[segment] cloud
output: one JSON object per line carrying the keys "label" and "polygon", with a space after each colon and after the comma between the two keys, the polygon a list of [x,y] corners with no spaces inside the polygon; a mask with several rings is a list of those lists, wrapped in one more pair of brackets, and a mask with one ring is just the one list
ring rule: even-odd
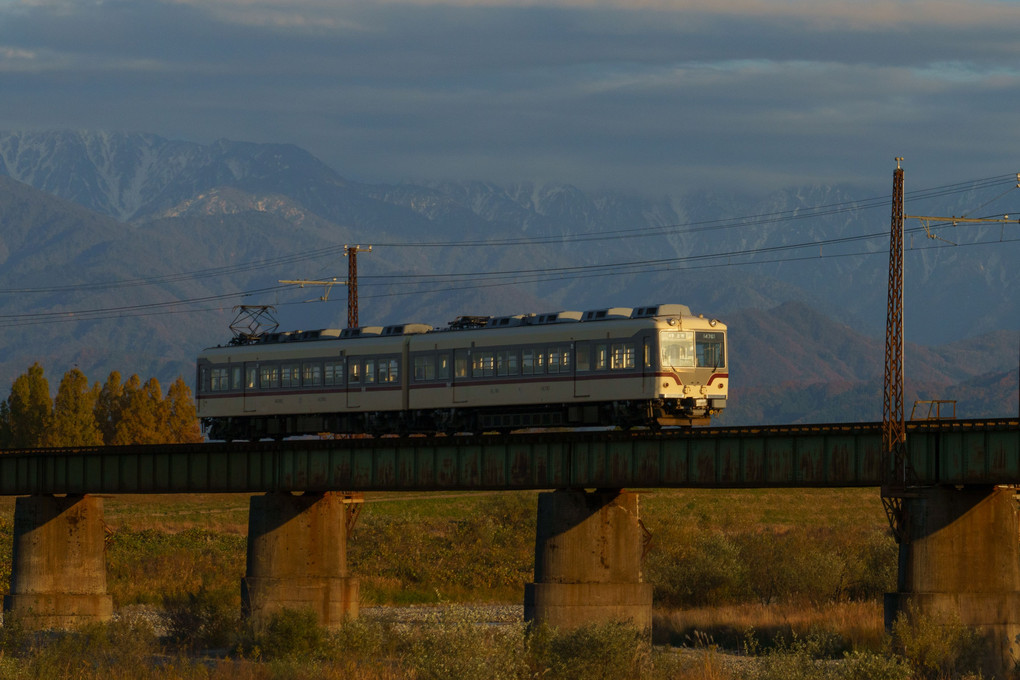
{"label": "cloud", "polygon": [[1014,38],[1020,6],[1004,2],[959,3],[924,0],[855,3],[795,0],[537,2],[455,1],[356,2],[243,0],[160,2],[117,0],[87,5],[75,2],[0,3],[0,88],[5,98],[0,127],[60,127],[142,130],[206,143],[220,137],[297,143],[351,177],[385,181],[415,178],[545,179],[662,192],[678,187],[864,181],[877,174],[884,185],[893,155],[913,155],[960,178],[1007,172],[1020,137],[1007,122],[1020,101],[1019,48]]}

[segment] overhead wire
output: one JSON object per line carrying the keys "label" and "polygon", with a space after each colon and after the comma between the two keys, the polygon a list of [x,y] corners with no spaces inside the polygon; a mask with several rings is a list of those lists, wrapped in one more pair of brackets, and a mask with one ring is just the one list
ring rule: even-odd
{"label": "overhead wire", "polygon": [[[641,271],[695,268],[677,266],[688,262],[709,261],[697,268],[744,265],[813,259],[819,256],[733,262],[734,258],[808,248],[817,248],[889,236],[885,231],[816,241],[727,252],[597,265],[441,274],[376,275],[361,277],[367,286],[391,285],[399,281],[406,288],[409,280],[418,279],[421,284],[457,286],[470,278],[473,288],[501,285],[509,278],[518,283],[553,281],[592,276],[616,276],[628,274],[639,267]],[[604,240],[628,235],[652,236],[667,233],[682,233],[765,225],[887,206],[890,199],[884,197],[850,201],[742,217],[601,232],[588,232],[546,237],[479,241],[468,245],[532,245],[569,240]],[[227,299],[235,299],[284,290],[289,286],[272,286],[244,291],[179,300],[85,310],[0,315],[8,326],[63,321],[94,320],[146,315],[152,313],[168,313],[169,308]],[[245,263],[160,276],[111,282],[40,288],[5,289],[0,292],[54,292],[81,291],[128,286],[165,284],[185,280],[207,278],[277,266],[339,253],[344,247],[336,246]],[[912,199],[936,197],[1004,185],[1003,175],[923,190],[910,194]],[[368,298],[460,290],[448,287],[443,289],[404,291],[362,296]],[[381,243],[388,247],[443,245],[453,242],[438,242],[426,243]],[[826,257],[841,257],[884,252],[877,250],[830,255]],[[710,263],[719,259],[727,259],[725,263]],[[1008,190],[980,207],[1005,195]],[[1009,182],[1015,182],[1015,175],[1009,175]],[[923,229],[907,229],[908,234]],[[212,311],[218,308],[191,311]],[[953,226],[948,220],[944,226]]]}

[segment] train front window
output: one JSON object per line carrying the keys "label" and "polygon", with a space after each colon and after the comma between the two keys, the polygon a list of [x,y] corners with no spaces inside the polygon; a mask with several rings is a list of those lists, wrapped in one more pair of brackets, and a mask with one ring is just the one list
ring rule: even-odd
{"label": "train front window", "polygon": [[720,332],[696,332],[697,364],[700,367],[716,368],[725,367],[724,333]]}
{"label": "train front window", "polygon": [[695,366],[695,333],[687,331],[661,330],[660,335],[660,358],[662,367],[687,368]]}

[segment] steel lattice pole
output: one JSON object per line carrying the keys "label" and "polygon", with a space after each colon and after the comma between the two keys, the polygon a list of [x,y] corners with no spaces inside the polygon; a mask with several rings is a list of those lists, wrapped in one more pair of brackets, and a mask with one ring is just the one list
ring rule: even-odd
{"label": "steel lattice pole", "polygon": [[887,480],[882,489],[883,503],[897,537],[902,535],[902,492],[907,482],[907,470],[903,397],[903,304],[904,174],[899,164],[902,158],[897,158],[897,167],[894,173],[891,222],[885,360],[883,415],[883,449],[885,456],[885,475]]}

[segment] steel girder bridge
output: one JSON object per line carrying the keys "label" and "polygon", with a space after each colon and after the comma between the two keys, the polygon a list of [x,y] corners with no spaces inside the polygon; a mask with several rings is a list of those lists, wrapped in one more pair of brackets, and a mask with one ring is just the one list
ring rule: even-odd
{"label": "steel girder bridge", "polygon": [[[460,490],[811,487],[879,487],[888,476],[881,423],[846,423],[802,426],[720,427],[659,433],[602,431],[435,437],[306,439],[266,442],[15,450],[0,453],[0,495],[87,494],[325,492]],[[1004,419],[917,421],[907,423],[907,455],[919,485],[1020,485],[1020,418]]]}

